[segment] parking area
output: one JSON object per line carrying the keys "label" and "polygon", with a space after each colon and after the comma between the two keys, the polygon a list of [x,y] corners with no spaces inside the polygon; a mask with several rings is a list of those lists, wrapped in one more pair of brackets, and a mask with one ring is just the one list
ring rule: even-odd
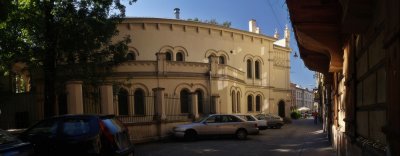
{"label": "parking area", "polygon": [[209,137],[200,139],[196,141],[189,142],[178,140],[165,140],[163,141],[136,145],[135,155],[140,156],[179,156],[183,155],[200,156],[204,155],[211,156],[219,156],[223,155],[236,156],[257,156],[261,155],[276,156],[295,155],[299,156],[303,155],[324,156],[333,156],[335,154],[326,138],[326,134],[322,132],[322,125],[314,125],[313,120],[311,119],[302,119],[298,120],[294,120],[293,123],[285,125],[280,129],[269,129],[261,131],[259,135],[250,135],[246,141],[238,140],[232,137]]}

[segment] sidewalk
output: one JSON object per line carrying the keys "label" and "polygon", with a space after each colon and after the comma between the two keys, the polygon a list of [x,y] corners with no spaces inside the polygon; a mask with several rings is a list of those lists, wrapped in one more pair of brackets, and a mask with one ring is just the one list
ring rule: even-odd
{"label": "sidewalk", "polygon": [[311,127],[311,130],[304,139],[304,143],[303,143],[299,152],[299,156],[334,156],[337,154],[336,153],[333,149],[330,142],[328,140],[326,133],[324,133],[322,129],[322,125],[319,121],[317,125],[314,124],[314,119],[301,119],[299,120],[304,120],[306,121],[301,121],[299,122],[304,122]]}

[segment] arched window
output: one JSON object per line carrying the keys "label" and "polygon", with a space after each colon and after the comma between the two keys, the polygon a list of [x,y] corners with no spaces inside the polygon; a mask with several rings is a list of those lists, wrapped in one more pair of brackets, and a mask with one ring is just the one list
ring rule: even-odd
{"label": "arched window", "polygon": [[136,60],[136,57],[134,53],[128,53],[126,57],[127,60]]}
{"label": "arched window", "polygon": [[137,89],[134,93],[134,111],[135,115],[145,115],[145,100],[144,91],[141,89]]}
{"label": "arched window", "polygon": [[200,90],[198,90],[196,91],[198,103],[198,112],[200,113],[204,113],[203,106],[204,106],[203,101],[203,92]]}
{"label": "arched window", "polygon": [[180,99],[181,109],[181,113],[189,113],[189,103],[190,105],[189,98],[189,91],[185,89],[181,91],[180,94]]}
{"label": "arched window", "polygon": [[166,60],[168,61],[172,61],[172,53],[170,52],[166,52]]}
{"label": "arched window", "polygon": [[248,78],[252,78],[252,64],[251,60],[247,60],[247,76]]}
{"label": "arched window", "polygon": [[232,104],[232,113],[236,113],[237,112],[236,105],[236,95],[235,91],[232,91],[231,96],[231,98],[232,102],[231,100]]}
{"label": "arched window", "polygon": [[184,58],[182,52],[178,52],[176,55],[176,61],[184,61]]}
{"label": "arched window", "polygon": [[128,115],[129,113],[128,108],[129,110],[128,103],[128,91],[122,88],[121,88],[118,93],[118,107],[119,115]]}
{"label": "arched window", "polygon": [[261,62],[257,61],[255,63],[255,77],[256,79],[260,79],[260,63]]}
{"label": "arched window", "polygon": [[247,104],[248,112],[254,111],[253,110],[253,96],[252,95],[248,95],[247,100]]}
{"label": "arched window", "polygon": [[224,56],[219,56],[219,64],[225,64],[225,60]]}
{"label": "arched window", "polygon": [[256,97],[256,111],[260,111],[261,109],[261,97],[262,96],[258,95]]}
{"label": "arched window", "polygon": [[241,103],[240,92],[237,92],[237,103],[236,101],[237,105],[237,112],[240,113],[241,111]]}

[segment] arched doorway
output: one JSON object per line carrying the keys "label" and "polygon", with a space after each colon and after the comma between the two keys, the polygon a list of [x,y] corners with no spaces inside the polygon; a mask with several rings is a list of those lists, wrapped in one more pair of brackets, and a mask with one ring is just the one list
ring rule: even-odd
{"label": "arched doorway", "polygon": [[278,115],[281,117],[285,117],[285,102],[282,100],[280,100],[278,104]]}
{"label": "arched doorway", "polygon": [[144,92],[142,89],[137,89],[134,93],[134,111],[135,115],[145,115],[145,102],[144,97],[145,99]]}

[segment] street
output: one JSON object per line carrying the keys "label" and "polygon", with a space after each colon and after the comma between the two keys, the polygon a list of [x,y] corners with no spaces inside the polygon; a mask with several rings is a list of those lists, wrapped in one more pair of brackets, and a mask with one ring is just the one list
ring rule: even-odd
{"label": "street", "polygon": [[313,119],[300,119],[298,120],[293,120],[292,124],[287,124],[280,129],[269,129],[261,131],[259,135],[255,135],[249,136],[247,140],[243,141],[228,137],[207,137],[193,142],[189,142],[177,140],[169,140],[152,143],[140,144],[136,145],[135,156],[190,156],[196,155],[219,156],[223,155],[236,156],[259,156],[263,155],[274,156],[295,155],[300,156],[306,156],[310,155],[317,156],[332,156],[336,154],[331,147],[324,133],[322,133],[322,124],[314,125]]}

